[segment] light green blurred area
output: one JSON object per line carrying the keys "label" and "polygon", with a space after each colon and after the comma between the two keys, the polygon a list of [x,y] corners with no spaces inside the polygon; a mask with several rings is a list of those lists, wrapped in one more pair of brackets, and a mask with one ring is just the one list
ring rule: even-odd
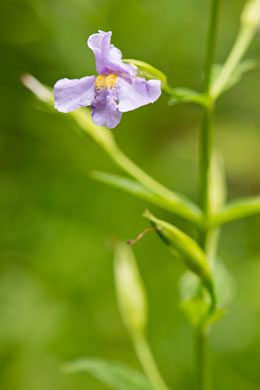
{"label": "light green blurred area", "polygon": [[[88,179],[88,172],[92,169],[118,172],[100,149],[84,136],[65,115],[48,113],[19,82],[22,72],[29,72],[49,86],[62,77],[75,78],[95,74],[95,60],[86,44],[88,36],[99,29],[113,31],[112,42],[122,50],[124,57],[147,61],[166,73],[172,86],[201,89],[209,0],[133,0],[126,2],[110,0],[9,0],[1,3],[0,30],[1,41],[0,150],[0,390],[39,390],[106,389],[103,385],[86,375],[64,375],[60,368],[63,362],[82,356],[90,356],[121,361],[135,368],[140,368],[118,313],[113,282],[111,241],[115,237],[125,240],[133,238],[148,225],[141,215],[147,203]],[[221,237],[219,254],[236,280],[236,295],[232,307],[224,319],[212,329],[210,340],[213,353],[213,377],[216,389],[254,390],[260,388],[260,216],[226,226]],[[191,105],[169,107],[165,95],[157,103],[123,115],[122,123],[113,131],[121,148],[146,170],[172,188],[197,200],[197,158],[200,109]],[[191,349],[191,330],[178,306],[178,279],[185,269],[167,251],[156,235],[150,233],[134,248],[148,293],[150,309],[148,336],[160,368],[172,390],[194,389]],[[224,154],[230,198],[260,193],[260,68],[244,76],[241,83],[222,98],[217,109],[215,143]],[[223,62],[236,35],[243,0],[230,0],[223,3],[217,54],[218,63]],[[258,34],[246,57],[260,60],[260,38]],[[183,221],[152,207],[157,215],[189,231]]]}

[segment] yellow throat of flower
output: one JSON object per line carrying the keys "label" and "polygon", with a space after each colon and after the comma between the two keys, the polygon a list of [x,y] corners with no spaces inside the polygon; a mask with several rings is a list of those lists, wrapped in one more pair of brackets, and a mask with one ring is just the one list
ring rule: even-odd
{"label": "yellow throat of flower", "polygon": [[101,74],[96,78],[95,85],[96,90],[107,89],[111,89],[114,87],[115,87],[118,76],[117,74],[111,74],[107,75]]}

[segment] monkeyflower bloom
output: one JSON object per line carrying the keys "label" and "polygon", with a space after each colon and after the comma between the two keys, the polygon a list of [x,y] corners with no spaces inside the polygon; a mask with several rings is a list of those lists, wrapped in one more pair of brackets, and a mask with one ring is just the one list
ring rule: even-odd
{"label": "monkeyflower bloom", "polygon": [[61,112],[67,113],[84,106],[92,106],[92,119],[95,124],[101,126],[106,126],[109,128],[113,128],[117,126],[121,119],[122,113],[136,109],[142,106],[156,101],[161,95],[161,80],[151,80],[147,81],[141,77],[137,77],[138,71],[134,65],[124,63],[122,60],[122,52],[110,43],[112,32],[106,32],[100,31],[90,36],[88,40],[88,46],[94,53],[96,60],[96,67],[98,76],[89,76],[78,79],[69,79],[65,78],[57,81],[54,87],[55,108]]}

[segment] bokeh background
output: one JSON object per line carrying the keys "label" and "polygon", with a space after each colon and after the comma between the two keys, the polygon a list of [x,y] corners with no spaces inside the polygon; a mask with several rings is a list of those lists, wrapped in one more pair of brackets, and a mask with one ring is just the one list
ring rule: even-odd
{"label": "bokeh background", "polygon": [[[108,245],[112,236],[128,241],[148,225],[141,215],[147,203],[90,180],[87,173],[92,169],[118,172],[108,158],[91,140],[85,139],[65,115],[46,112],[19,82],[20,74],[27,71],[49,86],[62,77],[75,78],[95,74],[95,60],[86,44],[88,36],[100,29],[113,31],[112,42],[121,49],[125,58],[135,58],[149,62],[167,73],[171,86],[201,89],[209,0],[133,0],[126,2],[115,0],[9,0],[1,3],[0,21],[1,51],[0,74],[1,82],[0,153],[0,390],[63,390],[82,389],[103,390],[104,386],[86,374],[64,375],[59,368],[63,362],[82,356],[89,356],[117,360],[140,369],[127,334],[121,322],[116,304],[113,280],[112,254]],[[210,337],[215,389],[260,390],[260,216],[227,225],[222,232],[219,253],[235,280],[235,297],[226,317],[213,328]],[[197,200],[197,158],[200,109],[191,105],[170,107],[164,95],[157,103],[124,115],[121,124],[113,131],[121,148],[148,172],[170,187]],[[178,305],[178,279],[185,269],[169,255],[157,236],[150,233],[134,248],[147,289],[150,303],[150,317],[148,337],[160,368],[172,389],[194,389],[191,348],[191,330]],[[219,103],[217,110],[215,143],[224,155],[230,199],[260,193],[260,68],[245,76],[240,84],[226,94]],[[216,61],[223,62],[237,33],[240,13],[244,0],[230,0],[223,3]],[[158,215],[186,229],[184,222],[154,207],[149,207]],[[246,57],[260,59],[260,34],[251,47]]]}

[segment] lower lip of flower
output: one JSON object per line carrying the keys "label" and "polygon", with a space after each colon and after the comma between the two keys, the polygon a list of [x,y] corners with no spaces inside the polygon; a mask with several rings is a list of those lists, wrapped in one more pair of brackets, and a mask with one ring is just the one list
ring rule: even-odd
{"label": "lower lip of flower", "polygon": [[118,76],[117,74],[111,74],[107,75],[103,74],[100,74],[96,79],[95,83],[95,87],[97,91],[101,90],[102,89],[111,89],[115,87]]}

